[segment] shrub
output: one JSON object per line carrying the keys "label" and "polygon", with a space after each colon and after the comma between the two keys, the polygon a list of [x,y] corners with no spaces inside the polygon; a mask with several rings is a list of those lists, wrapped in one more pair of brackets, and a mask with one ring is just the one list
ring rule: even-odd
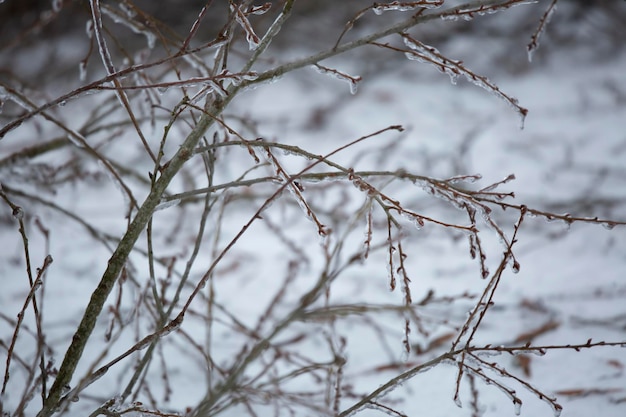
{"label": "shrub", "polygon": [[[624,339],[534,341],[566,326],[549,306],[525,298],[512,307],[496,302],[507,274],[521,270],[517,250],[523,227],[535,217],[565,224],[624,225],[618,218],[565,214],[519,202],[508,188],[515,175],[481,185],[481,175],[455,172],[440,177],[425,171],[438,162],[432,155],[408,156],[406,142],[419,134],[395,123],[352,135],[325,123],[334,106],[311,108],[316,100],[326,100],[311,79],[305,90],[294,73],[306,67],[344,82],[353,95],[364,79],[348,70],[364,58],[357,53],[365,48],[377,80],[387,76],[388,59],[416,60],[438,69],[453,81],[466,80],[505,102],[524,124],[528,110],[486,76],[420,40],[419,29],[443,20],[485,22],[484,14],[506,15],[525,0],[489,0],[459,4],[437,0],[407,2],[326,4],[317,16],[347,16],[335,39],[316,29],[324,49],[312,52],[298,32],[304,23],[294,0],[259,4],[246,0],[221,4],[205,3],[184,35],[128,1],[114,6],[91,0],[87,27],[88,48],[83,56],[69,47],[86,35],[64,34],[52,53],[25,46],[15,58],[43,61],[33,72],[46,82],[46,66],[70,63],[80,71],[80,84],[64,91],[76,81],[56,76],[46,91],[26,81],[31,74],[6,73],[2,82],[3,117],[2,198],[14,218],[4,218],[4,228],[17,223],[20,252],[6,253],[6,275],[27,275],[5,284],[13,299],[3,303],[2,351],[6,357],[1,406],[5,415],[178,415],[205,416],[226,413],[347,416],[370,409],[401,416],[402,396],[392,396],[401,387],[428,389],[428,381],[449,384],[453,402],[460,406],[465,398],[473,415],[482,415],[492,385],[500,390],[518,413],[526,394],[546,402],[557,416],[563,409],[558,400],[531,379],[532,357],[554,351],[593,351],[624,346]],[[542,8],[528,37],[529,54],[537,48],[555,7],[556,1],[530,6]],[[435,278],[428,257],[467,276],[452,286]],[[508,314],[530,315],[532,324],[506,332]],[[365,103],[371,118],[354,124],[370,129],[378,111],[375,103]],[[52,19],[70,5],[53,1]],[[333,138],[325,141],[311,133],[320,131]],[[462,146],[454,161],[464,158]]]}

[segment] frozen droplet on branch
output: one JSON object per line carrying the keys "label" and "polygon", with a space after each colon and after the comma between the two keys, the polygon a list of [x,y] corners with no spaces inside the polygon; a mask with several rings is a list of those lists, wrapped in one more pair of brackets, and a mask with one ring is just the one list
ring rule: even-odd
{"label": "frozen droplet on branch", "polygon": [[414,225],[417,230],[418,230],[422,229],[425,223],[424,224],[424,219],[420,216],[418,214],[407,211],[402,211],[400,212],[401,216]]}
{"label": "frozen droplet on branch", "polygon": [[165,210],[166,209],[177,205],[181,203],[181,199],[173,199],[171,200],[163,200],[156,206],[155,211]]}
{"label": "frozen droplet on branch", "polygon": [[544,357],[547,352],[544,348],[536,348],[531,350],[530,349],[530,353],[534,354],[534,355],[542,357],[543,355]]}
{"label": "frozen droplet on branch", "polygon": [[87,77],[87,64],[85,60],[84,60],[79,63],[79,80],[81,81],[85,81]]}
{"label": "frozen droplet on branch", "polygon": [[258,77],[258,73],[254,72],[255,71],[244,73],[234,74],[226,71],[225,75],[224,73],[219,75],[229,79],[233,85],[238,86],[245,82],[250,82],[255,81]]}
{"label": "frozen droplet on branch", "polygon": [[41,278],[39,278],[34,282],[33,286],[32,291],[35,292],[39,290],[43,285],[43,282]]}
{"label": "frozen droplet on branch", "polygon": [[354,80],[350,80],[350,86],[349,84],[351,94],[354,95],[356,94],[358,89],[358,85],[356,81]]}
{"label": "frozen droplet on branch", "polygon": [[86,23],[85,27],[86,33],[89,39],[90,39],[93,37],[94,29],[94,25],[93,20],[89,19]]}
{"label": "frozen droplet on branch", "polygon": [[483,178],[481,174],[474,174],[472,175],[461,175],[452,177],[447,179],[446,182],[450,184],[465,183],[474,183],[479,180]]}
{"label": "frozen droplet on branch", "polygon": [[158,333],[158,337],[164,337],[180,329],[181,326],[184,318],[184,315],[181,313],[174,319],[169,323]]}
{"label": "frozen droplet on branch", "polygon": [[79,148],[85,148],[85,139],[80,137],[75,136],[75,135],[71,133],[67,135],[68,140],[75,146]]}
{"label": "frozen droplet on branch", "polygon": [[608,222],[603,222],[602,225],[605,229],[610,230],[611,230],[617,225],[613,222],[607,221]]}
{"label": "frozen droplet on branch", "polygon": [[313,66],[316,70],[318,72],[322,74],[329,75],[335,78],[340,80],[349,82],[350,91],[353,95],[357,93],[358,88],[358,84],[363,78],[359,76],[352,76],[341,71],[331,68],[326,67],[318,64],[314,64]]}
{"label": "frozen droplet on branch", "polygon": [[460,65],[462,61],[453,61],[446,58],[435,48],[415,40],[407,35],[404,38],[405,45],[409,47],[411,51],[404,52],[407,59],[416,61],[432,65],[439,71],[449,76],[452,84],[456,85],[461,71],[455,67]]}
{"label": "frozen droplet on branch", "polygon": [[23,220],[24,216],[24,212],[21,206],[15,206],[12,211],[12,214],[15,219],[19,220]]}

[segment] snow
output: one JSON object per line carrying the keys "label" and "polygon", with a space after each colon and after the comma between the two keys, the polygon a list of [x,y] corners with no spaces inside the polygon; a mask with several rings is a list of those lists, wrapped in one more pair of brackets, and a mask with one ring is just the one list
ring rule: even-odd
{"label": "snow", "polygon": [[[601,65],[570,47],[535,56],[530,70],[515,75],[492,67],[485,75],[530,112],[521,131],[514,111],[468,81],[451,85],[446,77],[424,64],[397,59],[380,75],[362,75],[357,92],[352,63],[326,78],[306,69],[242,93],[227,112],[247,120],[226,119],[252,140],[258,137],[303,148],[315,155],[325,155],[353,140],[389,126],[402,125],[405,131],[387,131],[332,156],[332,161],[358,171],[403,171],[426,176],[471,180],[458,184],[476,190],[514,174],[516,179],[497,186],[496,191],[515,192],[515,200],[504,200],[535,209],[625,221],[626,190],[623,185],[626,138],[623,132],[625,52],[621,50]],[[259,381],[266,382],[299,368],[308,356],[327,364],[337,355],[347,359],[342,371],[352,393],[371,392],[395,376],[446,351],[454,337],[439,348],[402,358],[405,312],[387,307],[403,305],[404,293],[389,290],[386,218],[362,184],[352,186],[346,181],[303,182],[303,189],[292,183],[251,225],[215,266],[217,256],[281,184],[270,183],[226,192],[242,203],[226,205],[227,197],[215,202],[201,250],[180,298],[184,301],[209,269],[213,277],[191,306],[179,331],[162,337],[159,357],[147,374],[158,400],[171,390],[164,409],[183,410],[196,405],[205,396],[207,379],[226,380],[221,371],[246,356],[260,340],[248,334],[267,336],[327,274],[328,295],[310,304],[311,317],[304,316],[276,337],[293,356]],[[533,345],[584,344],[588,341],[624,341],[623,324],[626,229],[620,225],[608,231],[596,224],[548,222],[542,216],[526,217],[512,249],[521,266],[519,273],[505,270],[490,309],[473,341],[476,346],[505,344],[552,319],[558,327],[532,339]],[[29,247],[33,268],[41,267],[47,253],[55,258],[44,279],[44,324],[58,364],[85,306],[127,224],[130,203],[104,167],[77,164],[76,169],[92,179],[41,192],[0,165],[1,184],[52,201],[85,221],[78,223],[50,205],[36,205],[30,198],[14,197],[29,224]],[[142,303],[152,279],[168,284],[170,297],[185,267],[200,220],[201,204],[176,200],[161,205],[153,220],[155,277],[149,276],[146,235],[141,237],[125,271],[112,293],[74,380],[121,354],[153,331],[155,312]],[[398,215],[392,239],[402,238],[413,301],[421,301],[432,289],[440,300],[418,308],[420,320],[411,324],[410,343],[424,348],[462,324],[474,301],[461,294],[480,294],[485,285],[478,261],[470,259],[466,232],[445,229],[428,221],[416,229],[414,219]],[[564,407],[562,417],[624,415],[624,348],[599,347],[580,350],[550,350],[542,357],[531,355],[530,374],[508,353],[489,359],[528,381]],[[455,405],[456,366],[439,365],[420,372],[377,400],[409,415],[472,416],[470,386],[463,382]],[[0,335],[5,344],[11,340],[12,322],[29,290],[16,222],[3,218],[0,274],[2,282]],[[216,149],[217,167],[212,184],[277,174],[284,180],[316,161],[275,149],[269,158],[273,167],[256,163],[245,146]],[[515,392],[515,400],[475,378],[485,416],[551,416],[558,412],[516,381],[493,372],[487,374]],[[407,180],[367,177],[368,183],[419,215],[467,225],[463,212],[445,204]],[[85,138],[118,163],[133,168],[139,177],[124,176],[136,200],[143,201],[150,163],[141,158],[141,147],[132,134],[115,132],[116,142],[101,136]],[[97,405],[121,393],[133,373],[133,361],[111,370],[84,393],[68,415],[86,415]],[[167,191],[171,194],[207,186],[202,164],[194,161]],[[498,235],[479,221],[488,270],[496,271],[504,251]],[[36,129],[30,123],[11,132],[0,143],[0,161],[23,145]],[[30,314],[18,340],[19,358],[33,359],[35,322]],[[21,394],[22,369],[13,364],[9,389],[2,399],[4,408],[12,411]],[[292,392],[307,391],[326,375],[321,373],[294,378],[285,385]],[[493,216],[510,239],[519,213],[494,209]],[[367,218],[379,226],[372,234],[368,256],[341,270],[350,259],[364,251]],[[249,368],[242,380],[260,375],[276,353],[270,350]],[[188,130],[187,126],[173,128],[165,154],[170,157]],[[324,312],[325,303],[345,308],[334,323]],[[153,145],[160,141],[167,113],[149,134]],[[330,238],[322,241],[309,220],[332,229]],[[271,400],[259,397],[257,414],[273,411]],[[68,161],[80,161],[83,150],[75,148],[63,154]],[[341,411],[359,400],[346,392],[340,402]],[[53,126],[36,126],[41,137],[53,137]],[[36,216],[49,231],[49,240],[31,221]],[[359,306],[381,307],[380,315],[357,311]],[[68,125],[78,132],[84,120],[68,118]],[[380,415],[381,407],[361,411],[358,416]],[[36,160],[54,165],[58,160],[47,154]],[[78,112],[75,102],[54,110]],[[448,50],[461,49],[469,40],[461,39]],[[113,328],[110,347],[105,341],[106,328]],[[322,406],[325,397],[318,392],[311,398]],[[608,203],[592,207],[584,203],[594,199]],[[2,89],[4,100],[21,101]],[[211,349],[210,362],[201,355],[202,349]],[[243,408],[235,408],[224,415],[241,415]],[[264,149],[251,148],[263,161]],[[576,390],[590,390],[587,396],[575,396]],[[175,273],[168,273],[167,261],[172,260]],[[304,337],[290,350],[289,341]],[[216,303],[209,302],[209,289]],[[125,320],[135,324],[120,327]]]}

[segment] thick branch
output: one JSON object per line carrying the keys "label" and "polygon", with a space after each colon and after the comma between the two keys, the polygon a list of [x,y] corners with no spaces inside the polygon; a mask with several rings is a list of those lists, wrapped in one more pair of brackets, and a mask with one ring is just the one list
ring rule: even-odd
{"label": "thick branch", "polygon": [[57,376],[43,407],[36,417],[48,417],[52,415],[59,404],[65,386],[69,385],[88,340],[94,328],[105,302],[138,238],[146,226],[168,185],[184,164],[193,154],[193,150],[208,128],[212,125],[215,116],[221,112],[227,102],[218,102],[213,105],[208,114],[202,117],[166,167],[138,211],[136,215],[109,261],[100,282],[92,295],[83,317],[73,337]]}

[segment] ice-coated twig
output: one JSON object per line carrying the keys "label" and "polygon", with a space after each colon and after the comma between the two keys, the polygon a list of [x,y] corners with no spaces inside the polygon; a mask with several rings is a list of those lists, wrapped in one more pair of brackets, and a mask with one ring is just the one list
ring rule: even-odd
{"label": "ice-coated twig", "polygon": [[[336,45],[329,49],[276,67],[260,73],[257,79],[243,82],[240,88],[245,88],[251,85],[263,83],[281,76],[286,73],[301,68],[306,67],[365,45],[371,44],[377,40],[390,35],[400,33],[419,24],[423,23],[465,10],[465,11],[503,4],[503,0],[481,0],[443,10],[430,14],[418,14],[374,33],[346,43]],[[62,96],[47,103],[12,121],[0,129],[0,139],[27,120],[85,91],[92,89],[96,86],[131,73],[155,67],[208,48],[214,48],[223,45],[226,40],[223,36],[219,36],[213,41],[200,47],[187,50],[182,50],[176,54],[150,63],[132,66],[119,71]],[[270,27],[250,59],[241,72],[248,72],[253,65],[290,15],[294,0],[287,0],[282,12]],[[529,3],[524,0],[513,0],[505,2],[507,5]]]}
{"label": "ice-coated twig", "polygon": [[[241,228],[235,236],[225,247],[214,260],[207,271],[200,280],[191,294],[188,298],[182,311],[186,311],[200,291],[206,285],[206,281],[210,278],[214,269],[222,259],[240,239],[247,230],[260,216],[263,211],[294,181],[300,178],[313,168],[320,164],[325,163],[347,172],[348,170],[330,161],[329,158],[338,153],[359,143],[371,138],[392,130],[403,131],[402,126],[396,125],[392,125],[387,127],[366,135],[360,137],[348,143],[333,150],[325,155],[316,155],[305,152],[303,154],[311,157],[314,161],[299,172],[295,174],[283,179],[283,183],[271,196],[267,198],[263,204],[250,218]],[[264,148],[268,148],[279,144],[267,143],[261,140],[258,140],[253,142],[243,141],[238,145],[260,146]],[[215,146],[229,146],[229,143],[215,144]],[[200,409],[205,408],[206,402],[198,408]]]}
{"label": "ice-coated twig", "polygon": [[402,385],[405,381],[409,380],[417,375],[428,371],[439,364],[452,361],[455,353],[451,352],[447,352],[431,360],[419,364],[389,380],[368,394],[351,406],[335,416],[338,417],[347,417],[352,416],[361,409],[365,408],[373,401],[389,393]]}
{"label": "ice-coated twig", "polygon": [[542,210],[526,207],[523,205],[513,204],[504,202],[499,199],[489,198],[492,197],[488,195],[486,196],[476,195],[475,198],[481,202],[493,204],[499,206],[504,209],[511,208],[515,210],[521,210],[523,206],[526,208],[527,214],[533,217],[542,217],[549,221],[561,220],[567,223],[578,222],[591,223],[600,224],[607,229],[610,230],[617,226],[626,226],[626,220],[614,220],[605,218],[593,217],[571,216],[573,215],[567,213],[563,214],[557,214]]}
{"label": "ice-coated twig", "polygon": [[[403,251],[402,242],[398,240],[398,256],[399,266],[396,272],[402,276],[402,289],[404,296],[404,306],[410,307],[413,302],[411,294],[410,285],[411,280],[408,275],[404,261],[409,256]],[[405,314],[404,321],[404,336],[402,342],[404,349],[403,353],[407,359],[411,351],[409,337],[411,330],[409,316]]]}
{"label": "ice-coated twig", "polygon": [[440,16],[443,20],[456,20],[460,18],[467,20],[471,20],[478,16],[482,16],[488,14],[492,14],[504,11],[512,7],[524,4],[531,4],[536,3],[540,0],[510,0],[503,2],[491,2],[489,1],[477,2],[461,5],[453,9],[444,11]]}
{"label": "ice-coated twig", "polygon": [[90,4],[92,13],[93,29],[100,55],[108,75],[115,73],[115,70],[109,50],[102,32],[103,28],[100,0],[90,0]]}
{"label": "ice-coated twig", "polygon": [[369,255],[371,249],[371,245],[373,234],[373,215],[372,211],[373,211],[372,199],[368,199],[366,205],[366,211],[365,234],[364,232],[365,238],[363,244],[364,244],[363,259],[367,259]]}
{"label": "ice-coated twig", "polygon": [[[410,50],[405,52],[408,59],[415,60],[432,64],[440,71],[450,76],[451,81],[454,85],[459,75],[463,75],[467,80],[493,94],[504,101],[520,115],[521,121],[521,126],[523,129],[525,117],[528,115],[528,110],[518,104],[518,100],[508,95],[486,77],[477,74],[465,66],[462,61],[452,60],[441,54],[436,48],[426,45],[403,32],[402,36],[406,45]],[[380,45],[387,47],[389,45]]]}
{"label": "ice-coated twig", "polygon": [[188,47],[191,41],[197,32],[200,26],[200,24],[206,15],[206,14],[211,3],[209,2],[203,6],[198,14],[198,16],[193,23],[191,28],[184,41],[180,49],[181,51],[185,51]]}
{"label": "ice-coated twig", "polygon": [[[163,64],[187,57],[203,49],[212,48],[216,48],[224,44],[225,38],[219,37],[205,45],[188,50],[182,50],[178,53],[172,56],[168,56],[150,63],[134,65],[119,70],[100,79],[78,88],[68,93],[62,95],[39,106],[29,105],[28,112],[8,123],[0,128],[0,141],[4,138],[6,134],[18,127],[26,121],[38,115],[42,115],[46,117],[46,111],[52,108],[63,104],[74,98],[88,94],[104,85],[111,83],[118,78],[122,78],[128,75],[163,65]],[[90,23],[89,28],[93,33],[93,23]],[[2,90],[0,90],[0,99],[2,99]]]}
{"label": "ice-coated twig", "polygon": [[322,74],[327,74],[336,78],[340,80],[349,82],[350,86],[350,90],[351,94],[356,94],[358,87],[358,83],[363,80],[361,76],[352,76],[336,69],[331,68],[323,66],[319,64],[315,64],[314,67],[316,70]]}
{"label": "ice-coated twig", "polygon": [[469,346],[479,325],[485,316],[487,311],[492,305],[492,300],[499,284],[503,273],[509,261],[511,250],[509,247],[503,255],[503,257],[496,270],[485,287],[478,301],[469,313],[467,318],[455,340],[452,345],[453,350],[458,346],[465,335],[469,333],[465,343],[465,347]]}
{"label": "ice-coated twig", "polygon": [[602,341],[594,342],[593,339],[589,339],[585,342],[576,344],[554,345],[533,345],[529,342],[519,346],[508,346],[496,345],[474,346],[468,347],[467,350],[478,354],[485,352],[505,352],[514,355],[526,353],[532,353],[542,357],[547,351],[558,350],[575,350],[577,353],[584,349],[589,349],[597,347],[617,347],[626,348],[626,340],[618,342],[610,342]]}
{"label": "ice-coated twig", "polygon": [[[92,13],[92,17],[94,24],[94,34],[100,55],[108,75],[113,75],[116,71],[110,52],[103,34],[103,27],[100,0],[90,0],[90,5]],[[157,158],[152,151],[137,121],[127,96],[121,88],[121,84],[118,78],[112,78],[111,82],[116,88],[115,92],[122,106],[127,112],[140,139],[146,152],[156,164]]]}
{"label": "ice-coated twig", "polygon": [[[501,366],[494,362],[487,362],[482,358],[472,353],[467,354],[471,356],[472,360],[506,378],[514,380],[521,385],[527,390],[537,396],[540,400],[544,401],[550,405],[554,412],[555,417],[559,416],[563,408],[557,401],[556,398],[553,398],[545,394],[523,379],[518,377],[511,373]],[[517,406],[515,399],[513,403]],[[489,382],[494,382],[491,378]],[[514,393],[512,397],[516,398]],[[515,412],[518,416],[519,413]],[[519,405],[521,405],[520,401]]]}
{"label": "ice-coated twig", "polygon": [[501,185],[507,183],[516,179],[515,174],[509,174],[508,176],[501,180],[480,189],[476,194],[484,194],[492,191]]}
{"label": "ice-coated twig", "polygon": [[532,58],[535,51],[538,49],[541,36],[543,35],[547,26],[550,21],[552,16],[556,10],[556,5],[558,0],[552,0],[552,3],[548,7],[542,17],[537,28],[531,37],[531,41],[527,46],[528,58],[529,62],[532,62]]}
{"label": "ice-coated twig", "polygon": [[379,15],[387,11],[401,11],[399,12],[412,11],[418,9],[432,9],[440,7],[444,2],[444,0],[420,0],[422,1],[406,2],[394,1],[387,3],[380,3],[376,2],[370,7],[375,14]]}
{"label": "ice-coated twig", "polygon": [[[37,269],[37,275],[34,281],[31,275],[30,257],[27,237],[25,233],[23,218],[18,218],[20,225],[20,232],[22,236],[26,261],[27,261],[27,271],[29,275],[29,280],[31,284],[30,289],[17,316],[17,321],[14,327],[10,344],[7,350],[7,354],[5,367],[5,371],[0,395],[4,396],[10,376],[10,368],[14,350],[18,338],[18,334],[21,328],[28,306],[32,303],[36,316],[40,316],[39,308],[35,296],[37,290],[41,287],[43,283],[42,279],[53,260],[51,255],[47,255],[44,259],[42,267]],[[17,208],[22,209],[13,204],[4,193],[0,189],[0,195],[4,201],[13,207],[13,213],[18,212]]]}
{"label": "ice-coated twig", "polygon": [[[124,192],[135,208],[137,206],[137,202],[130,189],[107,158],[106,158],[89,144],[84,136],[79,132],[71,128],[47,112],[41,111],[41,115],[46,119],[67,133],[67,140],[77,147],[83,149],[96,159],[101,162],[114,179],[116,184],[124,190]],[[36,105],[22,93],[8,86],[0,84],[0,93],[6,90],[6,94],[10,94],[12,100],[17,100],[29,109],[37,109]]]}
{"label": "ice-coated twig", "polygon": [[394,240],[392,237],[392,222],[396,220],[389,214],[387,217],[387,230],[388,234],[387,238],[388,258],[388,265],[387,263],[389,278],[389,287],[390,291],[394,291],[396,287],[396,281],[394,261],[394,253],[396,252],[396,248],[393,244]]}
{"label": "ice-coated twig", "polygon": [[[480,366],[472,366],[467,363],[467,361],[464,361],[458,365],[462,366],[473,374],[481,379],[488,385],[492,385],[501,390],[512,402],[514,406],[514,411],[515,415],[520,415],[522,403],[522,401],[517,395],[516,391],[503,383],[487,375]],[[472,359],[476,358],[472,355]],[[494,369],[491,365],[490,369]],[[457,393],[454,395],[458,395],[458,391]]]}
{"label": "ice-coated twig", "polygon": [[231,9],[235,14],[235,19],[244,31],[246,35],[246,39],[249,45],[249,50],[255,50],[258,46],[261,40],[254,30],[250,22],[247,17],[246,13],[242,12],[241,6],[237,6],[231,3]]}
{"label": "ice-coated twig", "polygon": [[260,5],[254,6],[254,5],[250,7],[247,13],[247,14],[262,15],[264,14],[271,9],[272,5],[272,3],[271,2],[267,2],[265,3]]}
{"label": "ice-coated twig", "polygon": [[[273,38],[277,35],[285,21],[288,19],[291,13],[295,0],[286,0],[281,12],[270,26],[267,31],[254,50],[254,52],[242,69],[241,72],[248,72],[252,67],[262,53],[267,49]],[[275,77],[269,77],[268,80]],[[248,82],[253,83],[254,81]]]}
{"label": "ice-coated twig", "polygon": [[133,19],[126,13],[122,13],[116,10],[111,6],[104,4],[101,9],[103,13],[107,15],[116,23],[126,26],[135,33],[145,36],[149,49],[153,49],[156,42],[156,35],[145,25]]}
{"label": "ice-coated twig", "polygon": [[[246,84],[254,84],[261,83],[294,70],[312,65],[331,57],[340,55],[348,51],[353,50],[361,46],[374,44],[377,40],[393,34],[404,33],[407,29],[432,20],[439,19],[444,15],[454,14],[458,11],[465,10],[471,10],[501,5],[506,4],[510,7],[516,4],[529,3],[525,0],[510,0],[505,2],[502,0],[480,0],[428,14],[417,13],[407,19],[384,28],[376,32],[342,44],[338,43],[333,47],[327,50],[281,65],[269,70],[260,73],[258,79]],[[247,71],[251,67],[247,67],[242,70]]]}
{"label": "ice-coated twig", "polygon": [[438,8],[443,5],[444,0],[420,0],[422,1],[410,2],[403,2],[395,1],[388,3],[379,3],[377,2],[357,12],[352,19],[351,19],[346,23],[342,32],[336,41],[335,48],[337,48],[346,33],[352,29],[357,20],[358,20],[369,11],[372,10],[375,14],[380,15],[384,12],[389,11],[398,11],[403,12],[417,10],[418,16],[428,9]]}
{"label": "ice-coated twig", "polygon": [[475,231],[469,234],[469,241],[470,255],[472,259],[478,258],[480,263],[481,271],[481,275],[484,280],[489,276],[489,270],[486,264],[486,255],[483,249],[481,240],[478,233],[478,229],[476,226],[476,208],[469,204],[465,204],[465,208],[471,223],[475,227]]}
{"label": "ice-coated twig", "polygon": [[265,149],[268,160],[276,172],[277,177],[282,179],[288,186],[288,190],[290,191],[305,214],[305,216],[315,224],[318,230],[318,234],[323,237],[327,236],[330,232],[329,228],[321,222],[304,197],[302,190],[298,182],[293,179],[285,170],[273,154],[269,147]]}
{"label": "ice-coated twig", "polygon": [[179,329],[182,324],[185,314],[181,313],[158,331],[144,337],[124,352],[111,360],[87,376],[72,390],[61,398],[59,405],[62,407],[69,402],[74,400],[80,393],[107,373],[113,366],[137,351],[145,349],[158,340]]}

